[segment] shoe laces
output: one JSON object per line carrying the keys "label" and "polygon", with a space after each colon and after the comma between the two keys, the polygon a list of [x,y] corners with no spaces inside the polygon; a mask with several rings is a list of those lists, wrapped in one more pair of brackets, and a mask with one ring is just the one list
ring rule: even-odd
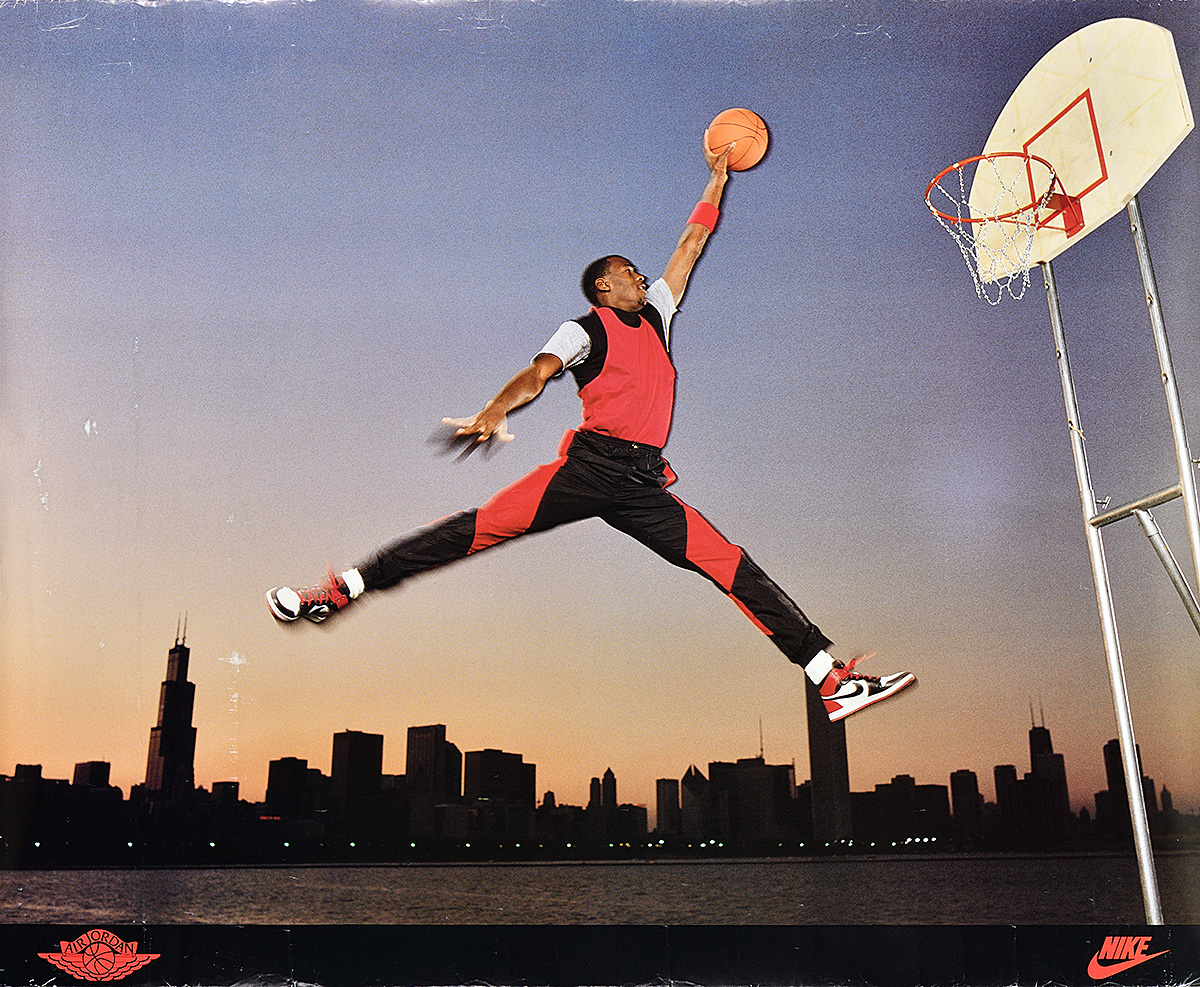
{"label": "shoe laces", "polygon": [[848,663],[844,663],[839,660],[834,660],[834,670],[838,672],[838,683],[846,681],[864,681],[877,684],[881,683],[880,677],[861,673],[853,671],[856,665],[873,657],[873,653],[854,657]]}
{"label": "shoe laces", "polygon": [[331,604],[339,610],[349,602],[349,597],[340,590],[338,577],[327,561],[327,578],[322,584],[297,591],[302,603],[308,605]]}

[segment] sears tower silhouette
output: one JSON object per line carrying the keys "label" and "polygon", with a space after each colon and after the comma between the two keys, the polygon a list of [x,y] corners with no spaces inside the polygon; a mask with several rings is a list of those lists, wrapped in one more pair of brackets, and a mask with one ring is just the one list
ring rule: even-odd
{"label": "sears tower silhouette", "polygon": [[147,766],[145,789],[152,797],[170,799],[188,795],[194,790],[194,758],[196,742],[196,728],[192,725],[195,685],[187,680],[190,651],[186,645],[186,621],[181,634],[178,626],[174,647],[169,651],[166,678],[161,684],[157,725],[151,729]]}

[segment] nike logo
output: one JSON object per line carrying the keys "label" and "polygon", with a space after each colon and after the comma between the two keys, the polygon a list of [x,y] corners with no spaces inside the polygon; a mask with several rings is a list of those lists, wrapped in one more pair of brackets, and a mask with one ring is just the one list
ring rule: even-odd
{"label": "nike logo", "polygon": [[853,698],[869,691],[869,685],[860,681],[852,681],[843,683],[829,698],[836,700],[843,700]]}
{"label": "nike logo", "polygon": [[[1170,951],[1165,950],[1151,954],[1144,952],[1149,948],[1151,936],[1125,937],[1111,937],[1106,937],[1101,947],[1088,963],[1087,973],[1094,980],[1099,980],[1119,974]],[[1104,960],[1114,961],[1105,964]]]}

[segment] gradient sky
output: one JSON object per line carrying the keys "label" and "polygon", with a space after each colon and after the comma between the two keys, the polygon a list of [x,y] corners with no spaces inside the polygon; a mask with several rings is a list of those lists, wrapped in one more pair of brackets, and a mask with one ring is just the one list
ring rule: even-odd
{"label": "gradient sky", "polygon": [[[1079,808],[1104,784],[1101,747],[1116,731],[1044,293],[1037,272],[1026,298],[993,308],[977,299],[957,249],[922,202],[929,178],[980,148],[1016,82],[1061,38],[1105,16],[1142,16],[1172,29],[1193,99],[1200,90],[1200,13],[1194,4],[1020,2],[368,2],[319,0],[309,3],[55,3],[0,6],[0,453],[4,461],[0,567],[0,774],[23,762],[68,778],[76,761],[107,759],[122,789],[141,781],[168,649],[186,612],[196,697],[197,782],[240,780],[243,798],[262,798],[270,759],[293,755],[328,773],[335,731],[384,733],[384,771],[403,773],[406,727],[441,722],[461,750],[502,747],[538,764],[538,791],[580,805],[591,777],[615,770],[621,800],[653,806],[655,778],[759,753],[808,777],[802,675],[701,577],[674,569],[596,520],[520,541],[378,595],[323,627],[279,628],[261,595],[278,582],[307,583],[412,527],[473,505],[546,459],[580,414],[572,383],[562,379],[510,423],[517,439],[492,459],[438,457],[426,441],[441,416],[473,414],[565,319],[585,312],[577,275],[592,257],[618,250],[659,274],[707,177],[698,144],[705,124],[726,106],[753,107],[772,128],[768,159],[729,182],[722,217],[674,324],[678,414],[666,454],[681,478],[673,489],[751,553],[849,655],[877,650],[867,672],[916,671],[920,688],[847,722],[854,791],[906,773],[927,784],[969,767],[990,800],[994,764],[1028,766],[1030,706],[1043,710]],[[1176,482],[1162,395],[1128,223],[1119,216],[1054,261],[1097,494],[1120,503]],[[1145,768],[1188,811],[1200,808],[1197,636],[1142,533],[1134,525],[1106,535],[1135,724]],[[1193,133],[1140,194],[1188,416],[1197,421],[1200,372],[1200,146]],[[1155,513],[1186,567],[1182,508]]]}

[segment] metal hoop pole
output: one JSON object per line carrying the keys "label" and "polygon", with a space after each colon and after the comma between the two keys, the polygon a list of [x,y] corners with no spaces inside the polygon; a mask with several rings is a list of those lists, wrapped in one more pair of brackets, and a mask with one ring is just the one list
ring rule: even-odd
{"label": "metal hoop pole", "polygon": [[1200,632],[1200,607],[1194,595],[1150,511],[1136,508],[1132,513],[1146,535],[1164,567],[1184,606],[1196,629]]}
{"label": "metal hoop pole", "polygon": [[1077,474],[1080,499],[1118,728],[1119,739],[1147,922],[1150,926],[1163,924],[1144,796],[1121,653],[1101,532],[1091,522],[1098,512],[1087,462],[1083,434],[1079,424],[1079,411],[1068,356],[1057,289],[1051,262],[1041,262],[1045,283],[1072,450]]}
{"label": "metal hoop pole", "polygon": [[1127,208],[1142,276],[1169,413],[1179,472],[1180,483],[1186,514],[1188,531],[1197,583],[1200,588],[1200,504],[1184,424],[1183,414],[1163,317],[1157,284],[1152,265],[1139,202],[1135,194]]}

